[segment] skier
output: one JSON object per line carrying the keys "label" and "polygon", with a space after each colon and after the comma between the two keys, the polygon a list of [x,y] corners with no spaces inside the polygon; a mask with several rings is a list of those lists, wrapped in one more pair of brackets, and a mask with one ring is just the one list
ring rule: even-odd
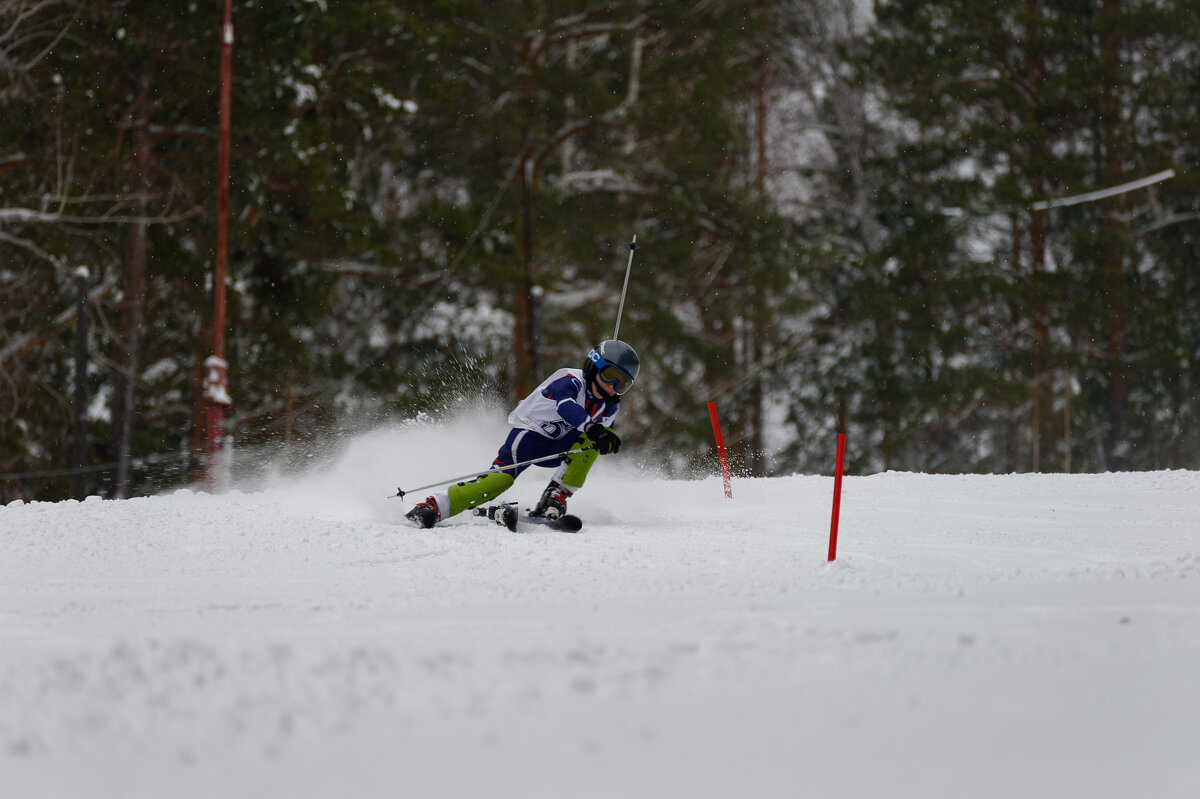
{"label": "skier", "polygon": [[[507,419],[512,428],[488,472],[468,482],[458,483],[414,506],[405,517],[426,528],[489,500],[506,491],[529,465],[507,468],[543,456],[561,454],[562,458],[551,458],[538,465],[558,467],[530,516],[556,520],[567,513],[567,499],[581,488],[597,455],[618,453],[622,439],[609,427],[619,409],[620,398],[633,385],[641,364],[634,349],[622,340],[605,340],[589,351],[583,369],[563,368],[554,372],[516,406]],[[515,530],[516,508],[506,508],[504,518],[495,519]]]}

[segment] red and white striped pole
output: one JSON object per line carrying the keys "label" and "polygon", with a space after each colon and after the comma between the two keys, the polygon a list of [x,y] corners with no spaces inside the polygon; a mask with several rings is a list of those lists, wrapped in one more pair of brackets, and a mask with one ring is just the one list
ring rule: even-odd
{"label": "red and white striped pole", "polygon": [[714,401],[708,401],[708,407],[717,447],[725,494],[726,498],[732,498],[730,474],[726,450],[721,431]]}
{"label": "red and white striped pole", "polygon": [[836,557],[837,536],[839,523],[841,490],[845,444],[845,433],[839,433],[837,437],[837,446],[833,503],[828,555],[828,562],[834,561]]}

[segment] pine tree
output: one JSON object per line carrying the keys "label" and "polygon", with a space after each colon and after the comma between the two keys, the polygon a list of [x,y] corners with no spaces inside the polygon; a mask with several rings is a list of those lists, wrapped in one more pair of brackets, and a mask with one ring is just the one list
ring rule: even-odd
{"label": "pine tree", "polygon": [[[1181,45],[1178,8],[1170,4],[1131,4],[1125,9],[1112,2],[1009,2],[969,10],[950,3],[893,2],[879,8],[879,26],[869,45],[872,78],[886,92],[893,108],[914,125],[890,170],[918,218],[932,219],[946,208],[957,209],[950,264],[973,265],[979,279],[961,271],[967,293],[955,307],[938,307],[939,315],[970,307],[962,360],[982,366],[981,381],[942,418],[958,419],[962,430],[957,468],[1014,469],[1112,468],[1129,465],[1131,366],[1142,358],[1131,351],[1131,315],[1144,301],[1133,270],[1145,251],[1122,220],[1121,206],[1144,201],[1145,195],[1062,211],[1036,203],[1156,172],[1170,163],[1153,149],[1160,110],[1174,104],[1171,89],[1148,103],[1142,95],[1152,86],[1150,62]],[[1099,430],[1105,442],[1098,452],[1080,441],[1092,441]],[[914,397],[922,384],[909,382],[899,390]],[[918,267],[935,284],[947,277]],[[893,226],[890,237],[912,235]],[[1072,401],[1081,385],[1081,402]]]}

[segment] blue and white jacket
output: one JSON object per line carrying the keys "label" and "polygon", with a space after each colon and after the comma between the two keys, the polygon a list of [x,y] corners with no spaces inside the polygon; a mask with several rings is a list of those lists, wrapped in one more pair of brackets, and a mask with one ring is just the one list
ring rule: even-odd
{"label": "blue and white jacket", "polygon": [[508,417],[508,423],[515,428],[527,429],[549,439],[558,440],[581,431],[590,423],[597,422],[605,426],[609,426],[619,409],[618,403],[610,399],[600,400],[594,398],[584,382],[582,369],[563,368],[553,373],[528,396],[520,402]]}

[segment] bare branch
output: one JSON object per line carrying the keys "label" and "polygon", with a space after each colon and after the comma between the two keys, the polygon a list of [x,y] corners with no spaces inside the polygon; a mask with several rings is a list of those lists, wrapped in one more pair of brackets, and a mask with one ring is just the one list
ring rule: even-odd
{"label": "bare branch", "polygon": [[[39,330],[15,335],[0,351],[0,368],[6,368],[9,363],[48,340],[60,328],[74,321],[77,311],[77,305],[72,303],[70,307],[55,316],[47,327]],[[106,278],[89,292],[88,299],[89,305],[94,305],[117,285],[117,279],[114,274]]]}
{"label": "bare branch", "polygon": [[1145,226],[1141,227],[1137,230],[1137,235],[1141,236],[1159,231],[1168,227],[1178,224],[1182,224],[1192,222],[1200,222],[1200,212],[1190,212],[1188,213],[1174,213],[1153,222]]}
{"label": "bare branch", "polygon": [[10,235],[0,231],[0,242],[6,243],[10,245],[27,251],[39,258],[55,266],[59,265],[59,259],[46,252],[33,242],[27,239]]}
{"label": "bare branch", "polygon": [[0,169],[29,163],[31,160],[27,154],[19,152],[0,157]]}
{"label": "bare branch", "polygon": [[181,221],[192,216],[192,212],[158,216],[134,215],[125,215],[114,213],[105,214],[98,217],[69,215],[61,212],[47,212],[21,208],[0,208],[0,224],[62,224],[97,225],[136,222],[150,224],[165,224]]}
{"label": "bare branch", "polygon": [[600,116],[582,119],[565,124],[556,132],[553,140],[532,160],[539,171],[543,163],[565,142],[571,138],[591,128],[604,125],[613,126],[618,126],[624,122],[627,117],[627,110],[624,102]]}
{"label": "bare branch", "polygon": [[643,14],[630,21],[614,23],[598,23],[584,24],[586,20],[595,15],[596,12],[586,12],[561,19],[545,31],[533,31],[528,34],[530,63],[535,62],[550,43],[608,35],[614,33],[625,33],[640,29],[649,19],[649,15]]}
{"label": "bare branch", "polygon": [[[69,8],[76,4],[59,0],[7,0],[0,12],[0,24],[6,21],[7,25],[0,33],[0,64],[12,79],[10,86],[16,82],[16,78],[34,67],[50,54],[67,33],[77,16],[77,11],[63,23],[60,17],[38,21],[55,7]],[[35,39],[50,38],[49,43],[33,54],[22,54],[18,52],[29,46]],[[1,95],[10,87],[1,87]]]}

